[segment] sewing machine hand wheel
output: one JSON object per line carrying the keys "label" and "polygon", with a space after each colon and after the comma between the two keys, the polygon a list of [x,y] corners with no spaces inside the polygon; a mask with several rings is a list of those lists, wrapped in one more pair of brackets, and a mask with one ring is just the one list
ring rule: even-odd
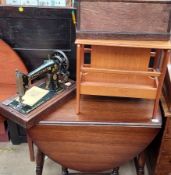
{"label": "sewing machine hand wheel", "polygon": [[60,83],[64,83],[68,81],[69,74],[68,70],[69,66],[69,61],[66,55],[63,51],[59,50],[57,50],[52,54],[51,59],[52,59],[57,62],[59,66],[59,70],[60,70],[58,75],[59,81]]}
{"label": "sewing machine hand wheel", "polygon": [[53,53],[51,58],[61,64],[61,69],[64,74],[68,69],[69,67],[69,61],[66,55],[63,51],[59,50],[55,50],[55,52]]}

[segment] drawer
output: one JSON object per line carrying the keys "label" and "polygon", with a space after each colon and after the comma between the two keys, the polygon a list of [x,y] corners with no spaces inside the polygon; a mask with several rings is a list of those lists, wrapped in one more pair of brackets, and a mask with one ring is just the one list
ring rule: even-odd
{"label": "drawer", "polygon": [[158,40],[170,40],[170,35],[171,1],[165,0],[162,1],[146,0],[147,1],[139,0],[120,1],[116,0],[95,0],[78,0],[78,19],[77,34],[77,38],[86,38],[93,39],[91,38],[102,39],[129,39]]}

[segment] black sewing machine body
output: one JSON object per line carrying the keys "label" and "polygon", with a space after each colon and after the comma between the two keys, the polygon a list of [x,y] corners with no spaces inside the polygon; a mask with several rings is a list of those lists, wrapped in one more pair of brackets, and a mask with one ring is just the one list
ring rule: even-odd
{"label": "black sewing machine body", "polygon": [[[48,58],[49,59],[44,60],[44,63],[38,67],[38,68],[27,74],[27,75],[17,70],[16,73],[16,86],[18,97],[18,99],[15,99],[8,105],[21,113],[26,114],[30,112],[42,104],[46,102],[50,99],[64,91],[64,90],[68,88],[68,86],[72,85],[72,81],[69,80],[69,74],[68,70],[69,66],[69,62],[68,59],[64,53],[63,51],[58,50],[52,55]],[[42,81],[38,80],[41,82],[35,85],[43,89],[49,90],[48,94],[47,94],[38,101],[35,105],[31,106],[24,104],[22,99],[28,89],[34,85],[33,80],[35,80],[43,76],[45,76]]]}

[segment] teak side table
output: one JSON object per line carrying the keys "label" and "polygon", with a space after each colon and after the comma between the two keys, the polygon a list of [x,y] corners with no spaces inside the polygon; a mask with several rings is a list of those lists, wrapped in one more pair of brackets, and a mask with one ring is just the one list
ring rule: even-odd
{"label": "teak side table", "polygon": [[[115,40],[96,40],[76,39],[77,49],[77,98],[76,113],[78,114],[80,111],[80,94],[88,95],[111,96],[138,98],[151,99],[155,100],[153,112],[152,117],[155,118],[156,113],[158,106],[162,87],[167,65],[170,54],[171,45],[170,41],[137,41]],[[85,54],[88,52],[90,55],[90,60],[88,64],[85,63]]]}

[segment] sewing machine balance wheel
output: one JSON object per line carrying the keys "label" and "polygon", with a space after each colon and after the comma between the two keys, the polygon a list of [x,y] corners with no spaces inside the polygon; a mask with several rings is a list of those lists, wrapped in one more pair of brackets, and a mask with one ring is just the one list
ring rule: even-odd
{"label": "sewing machine balance wheel", "polygon": [[58,62],[59,66],[60,64],[60,69],[61,71],[59,75],[57,76],[61,77],[58,79],[60,79],[59,81],[60,83],[64,83],[68,81],[69,75],[68,68],[69,70],[69,61],[66,55],[63,51],[59,50],[56,50],[53,54],[51,58],[57,62]]}
{"label": "sewing machine balance wheel", "polygon": [[59,61],[62,67],[61,66],[62,70],[68,70],[69,66],[69,61],[66,55],[63,51],[59,50],[57,50],[53,53],[52,58],[53,59]]}

